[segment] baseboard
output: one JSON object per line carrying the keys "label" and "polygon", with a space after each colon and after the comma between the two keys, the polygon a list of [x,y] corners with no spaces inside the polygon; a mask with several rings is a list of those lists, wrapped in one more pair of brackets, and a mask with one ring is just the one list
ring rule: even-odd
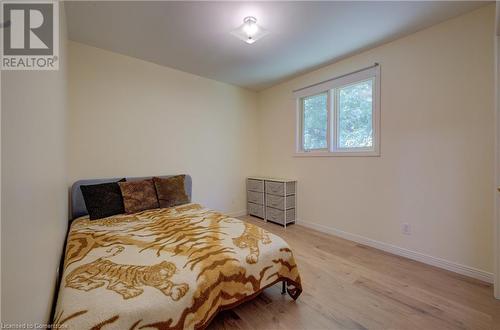
{"label": "baseboard", "polygon": [[362,236],[319,224],[310,222],[297,220],[297,224],[306,227],[310,228],[362,244],[390,253],[417,261],[454,272],[463,275],[467,276],[489,283],[493,283],[493,273],[467,266],[447,260],[435,257],[418,252],[399,247],[394,245],[378,241]]}
{"label": "baseboard", "polygon": [[247,214],[247,210],[245,210],[247,209],[233,212],[226,212],[226,214],[232,217],[238,217],[243,216]]}

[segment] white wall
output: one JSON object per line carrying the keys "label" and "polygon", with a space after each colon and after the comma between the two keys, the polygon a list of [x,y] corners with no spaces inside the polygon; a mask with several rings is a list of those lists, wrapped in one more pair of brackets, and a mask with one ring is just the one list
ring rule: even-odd
{"label": "white wall", "polygon": [[257,128],[256,94],[243,89],[151,63],[70,41],[69,88],[70,122],[69,129],[69,184],[78,179],[123,176],[138,176],[183,173],[193,175],[193,200],[209,207],[231,213],[245,212],[245,176],[255,174],[256,165],[257,143],[255,136]]}
{"label": "white wall", "polygon": [[67,125],[66,106],[66,27],[64,17],[64,10],[61,3],[60,36],[60,71],[3,71],[1,79],[1,100],[2,110],[1,133],[2,178],[1,187],[1,250],[2,286],[1,299],[2,311],[1,320],[5,323],[21,322],[36,323],[46,323],[49,319],[56,278],[56,270],[59,265],[67,224],[66,134]]}
{"label": "white wall", "polygon": [[[259,93],[260,161],[260,174],[298,178],[298,217],[301,222],[327,230],[336,229],[478,269],[488,274],[493,271],[492,241],[493,198],[493,149],[494,137],[493,86],[493,50],[494,6],[487,6],[467,14],[298,77]],[[375,62],[381,63],[381,157],[341,157],[293,158],[295,138],[295,101],[292,96],[292,90],[370,65]],[[402,222],[410,223],[413,231],[411,236],[401,235]]]}

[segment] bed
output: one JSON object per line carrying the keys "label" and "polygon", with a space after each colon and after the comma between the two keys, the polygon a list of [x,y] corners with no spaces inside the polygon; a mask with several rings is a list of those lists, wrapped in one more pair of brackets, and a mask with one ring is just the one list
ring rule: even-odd
{"label": "bed", "polygon": [[[81,180],[74,184],[71,190],[71,224],[67,238],[62,276],[53,323],[58,326],[73,329],[204,329],[220,310],[231,308],[256,296],[264,289],[279,282],[283,282],[283,289],[296,300],[302,291],[299,273],[291,250],[284,240],[256,226],[193,203],[173,207],[148,210],[132,214],[121,214],[98,220],[89,220],[79,187],[83,184],[110,182],[117,179]],[[191,198],[191,178],[186,175],[186,190]],[[144,178],[126,178],[130,181]]]}

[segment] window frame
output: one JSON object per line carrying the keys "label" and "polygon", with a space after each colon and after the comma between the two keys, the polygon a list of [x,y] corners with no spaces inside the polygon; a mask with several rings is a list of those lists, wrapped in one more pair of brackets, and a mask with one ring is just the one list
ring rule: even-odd
{"label": "window frame", "polygon": [[[380,156],[380,66],[376,65],[367,69],[362,70],[307,87],[294,92],[296,100],[296,145],[295,156],[302,157],[312,157],[317,156],[321,157],[344,156]],[[337,143],[338,143],[339,107],[339,90],[344,87],[365,81],[372,80],[372,118],[373,140],[373,146],[370,148],[363,147],[359,148],[338,148]],[[327,120],[328,124],[327,133],[327,149],[319,149],[305,150],[303,147],[303,99],[307,97],[313,96],[327,92],[327,104],[328,110]]]}

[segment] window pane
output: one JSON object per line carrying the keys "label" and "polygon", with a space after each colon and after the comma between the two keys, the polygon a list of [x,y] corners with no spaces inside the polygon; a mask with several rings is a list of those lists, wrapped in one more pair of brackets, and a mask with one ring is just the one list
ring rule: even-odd
{"label": "window pane", "polygon": [[338,96],[338,139],[337,148],[350,148],[373,147],[372,108],[372,90],[373,84],[371,80],[343,87],[339,89]]}
{"label": "window pane", "polygon": [[307,97],[303,99],[303,150],[324,149],[328,147],[327,142],[328,119],[327,100],[327,93],[325,93]]}

